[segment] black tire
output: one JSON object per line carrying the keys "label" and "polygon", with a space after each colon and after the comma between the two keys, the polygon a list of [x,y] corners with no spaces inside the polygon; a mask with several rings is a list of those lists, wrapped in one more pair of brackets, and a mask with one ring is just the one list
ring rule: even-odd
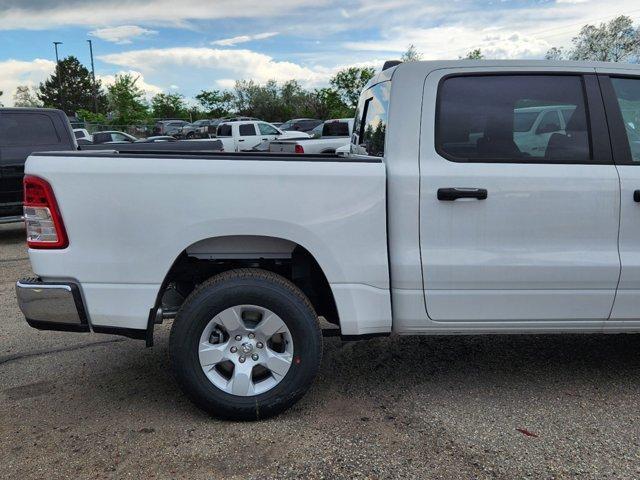
{"label": "black tire", "polygon": [[190,132],[186,135],[186,139],[193,139],[195,137],[195,133],[194,132]]}
{"label": "black tire", "polygon": [[[181,307],[172,326],[169,346],[171,361],[176,379],[184,393],[201,409],[215,417],[232,420],[259,420],[276,415],[290,407],[306,393],[318,372],[322,354],[322,336],[316,313],[306,296],[292,283],[280,275],[257,269],[237,269],[220,274],[202,283],[190,294]],[[259,395],[243,397],[226,393],[211,383],[202,370],[198,356],[198,344],[203,330],[213,317],[227,308],[244,304],[257,305],[268,309],[280,316],[291,332],[294,349],[294,360],[284,378],[272,389]]]}

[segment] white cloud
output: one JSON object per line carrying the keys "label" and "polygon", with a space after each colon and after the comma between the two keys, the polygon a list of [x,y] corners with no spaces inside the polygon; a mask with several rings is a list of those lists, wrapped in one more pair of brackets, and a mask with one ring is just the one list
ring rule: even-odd
{"label": "white cloud", "polygon": [[[386,32],[384,39],[372,41],[356,42],[347,42],[343,45],[349,49],[363,51],[390,52],[397,54],[405,51],[408,45],[413,44],[423,55],[423,60],[442,59],[454,59],[464,55],[472,49],[479,48],[490,58],[500,58],[504,59],[541,57],[551,47],[547,41],[513,31],[498,31],[494,28],[483,30],[461,25],[430,28],[395,28]],[[443,37],[449,40],[443,42]]]}
{"label": "white cloud", "polygon": [[325,87],[329,80],[338,70],[353,66],[359,67],[372,66],[379,69],[383,63],[383,59],[376,59],[359,62],[348,60],[341,62],[335,58],[328,60],[335,62],[330,66],[315,64],[300,64],[288,61],[279,61],[270,56],[246,49],[217,49],[206,47],[199,48],[175,48],[135,50],[99,56],[101,61],[115,65],[125,69],[134,69],[143,73],[148,81],[165,89],[169,89],[172,84],[180,85],[180,90],[190,97],[200,90],[209,88],[224,89],[233,89],[236,80],[252,80],[262,84],[271,79],[281,82],[297,79],[307,88]]}
{"label": "white cloud", "polygon": [[143,74],[136,70],[122,70],[115,74],[97,75],[97,78],[101,81],[103,86],[106,87],[114,83],[116,75],[121,75],[128,74],[135,78],[137,78],[136,85],[144,92],[147,99],[158,93],[162,93],[164,89],[154,84],[147,82]]}
{"label": "white cloud", "polygon": [[244,35],[212,41],[210,45],[223,46],[234,46],[241,43],[244,43],[256,40],[260,40],[270,38],[278,35],[278,32],[265,32],[260,34],[248,35]]}
{"label": "white cloud", "polygon": [[216,75],[229,74],[227,78],[252,79],[261,83],[271,79],[282,81],[297,79],[308,85],[313,85],[324,82],[332,70],[319,66],[304,66],[288,61],[278,61],[267,55],[244,49],[235,50],[207,48],[180,47],[178,48],[134,50],[125,52],[104,55],[99,57],[101,61],[123,67],[136,68],[148,75],[152,73],[160,73],[168,79],[178,77],[183,77],[187,73],[194,75],[193,69],[204,71],[213,71]]}
{"label": "white cloud", "polygon": [[157,31],[148,29],[134,25],[122,25],[122,26],[102,28],[91,31],[88,34],[106,41],[121,44],[128,44],[132,43],[132,40],[147,36],[151,36],[157,34]]}
{"label": "white cloud", "polygon": [[3,92],[0,102],[7,106],[13,106],[13,96],[17,86],[21,85],[36,86],[54,72],[55,62],[43,59],[35,59],[32,61],[22,61],[10,59],[0,62],[0,88]]}

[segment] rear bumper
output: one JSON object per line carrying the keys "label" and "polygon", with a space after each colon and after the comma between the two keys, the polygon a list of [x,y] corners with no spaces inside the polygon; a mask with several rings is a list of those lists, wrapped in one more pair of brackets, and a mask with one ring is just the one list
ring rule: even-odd
{"label": "rear bumper", "polygon": [[51,283],[33,279],[22,279],[16,283],[16,293],[19,306],[29,325],[35,328],[45,330],[56,330],[82,332],[90,331],[86,313],[78,285],[71,282],[61,282]]}

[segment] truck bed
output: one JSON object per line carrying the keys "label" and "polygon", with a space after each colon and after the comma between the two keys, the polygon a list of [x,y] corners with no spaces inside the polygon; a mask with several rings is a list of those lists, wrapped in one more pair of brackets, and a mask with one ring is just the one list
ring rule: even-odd
{"label": "truck bed", "polygon": [[[69,239],[69,246],[64,251],[30,250],[34,272],[44,280],[60,280],[60,275],[81,283],[92,325],[144,329],[162,283],[174,261],[192,245],[207,239],[234,236],[254,236],[276,238],[294,242],[312,254],[321,267],[339,304],[352,306],[353,311],[341,312],[341,318],[349,319],[341,326],[348,335],[390,330],[389,282],[386,235],[385,167],[379,159],[345,159],[332,155],[304,155],[241,153],[91,151],[39,153],[28,158],[25,172],[48,180],[55,194]],[[366,318],[367,331],[360,331],[358,317]]]}

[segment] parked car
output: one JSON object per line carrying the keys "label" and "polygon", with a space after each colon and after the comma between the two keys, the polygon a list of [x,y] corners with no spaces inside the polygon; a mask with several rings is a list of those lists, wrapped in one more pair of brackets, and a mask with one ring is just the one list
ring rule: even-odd
{"label": "parked car", "polygon": [[282,124],[280,127],[283,131],[297,131],[308,132],[312,130],[319,125],[323,123],[322,120],[306,118],[300,118],[296,119],[292,119]]}
{"label": "parked car", "polygon": [[93,139],[93,144],[118,143],[130,143],[134,142],[138,140],[137,138],[124,132],[118,131],[101,131],[97,132],[94,132],[92,137]]}
{"label": "parked car", "polygon": [[92,136],[86,128],[76,128],[72,130],[74,134],[77,142],[80,144],[80,142],[93,142],[93,138]]}
{"label": "parked car", "polygon": [[184,138],[190,139],[195,138],[207,138],[210,133],[210,127],[216,126],[221,122],[215,120],[205,119],[201,119],[189,124],[184,125],[180,130],[180,136]]}
{"label": "parked car", "polygon": [[266,122],[258,121],[232,121],[221,123],[217,128],[216,138],[222,141],[225,151],[231,152],[238,151],[248,151],[253,149],[262,143],[283,138],[300,138],[301,134],[308,138],[308,135],[302,132],[285,132]]}
{"label": "parked car", "polygon": [[175,136],[180,134],[180,130],[186,125],[190,123],[186,121],[178,119],[171,119],[169,120],[165,120],[157,121],[154,128],[154,135],[166,135]]}
{"label": "parked car", "polygon": [[337,149],[349,144],[350,138],[353,131],[353,119],[334,119],[328,120],[311,131],[321,135],[316,138],[310,138],[295,140],[278,140],[270,142],[269,151],[274,152],[283,152],[303,154],[304,153],[335,153]]}
{"label": "parked car", "polygon": [[59,110],[39,108],[0,108],[0,223],[7,223],[21,221],[23,212],[23,177],[25,161],[31,153],[41,151],[74,150],[78,147],[66,113]]}
{"label": "parked car", "polygon": [[[548,106],[542,106],[518,108],[514,110],[514,140],[519,149],[524,153],[533,155],[544,150],[548,144],[550,137],[556,133],[565,133],[566,125],[574,112],[576,106],[550,105]],[[481,131],[477,135],[482,136]]]}
{"label": "parked car", "polygon": [[[318,371],[323,350],[319,316],[336,325],[342,337],[352,340],[378,335],[534,333],[640,332],[640,193],[640,160],[632,154],[628,129],[634,122],[621,113],[621,106],[640,105],[640,66],[586,62],[464,60],[443,62],[414,62],[384,69],[367,84],[358,103],[349,156],[242,153],[148,155],[75,152],[36,153],[26,161],[26,211],[29,254],[36,278],[17,283],[18,302],[29,323],[36,328],[125,334],[152,343],[155,324],[174,316],[169,347],[173,369],[180,386],[197,405],[210,414],[231,419],[260,419],[279,413],[296,402],[310,386]],[[544,151],[523,152],[514,140],[514,116],[522,105],[572,105],[564,130],[551,135]]]}
{"label": "parked car", "polygon": [[282,126],[284,122],[270,122],[272,125],[278,128],[282,128],[280,127]]}

